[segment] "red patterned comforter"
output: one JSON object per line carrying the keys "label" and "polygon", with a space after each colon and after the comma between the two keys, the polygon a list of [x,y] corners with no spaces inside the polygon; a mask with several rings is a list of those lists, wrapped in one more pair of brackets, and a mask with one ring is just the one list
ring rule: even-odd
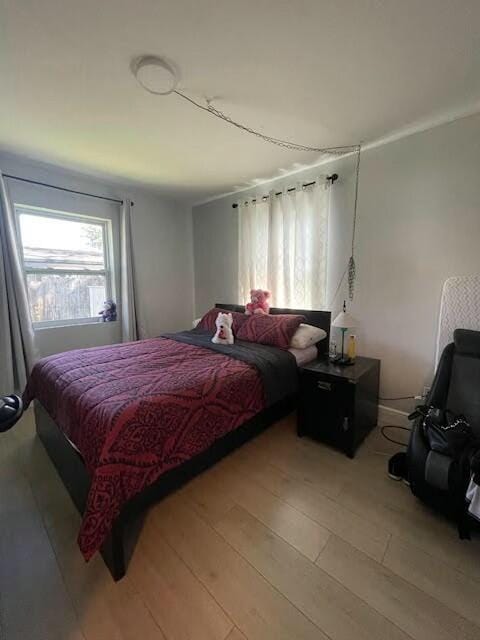
{"label": "red patterned comforter", "polygon": [[34,367],[24,395],[27,403],[36,397],[82,455],[92,478],[91,486],[78,540],[81,551],[87,560],[99,549],[110,532],[113,521],[126,501],[157,480],[162,474],[206,449],[218,438],[239,426],[264,408],[265,404],[263,383],[257,369],[253,366],[219,353],[164,338],[157,338],[127,344],[71,351],[44,358]]}

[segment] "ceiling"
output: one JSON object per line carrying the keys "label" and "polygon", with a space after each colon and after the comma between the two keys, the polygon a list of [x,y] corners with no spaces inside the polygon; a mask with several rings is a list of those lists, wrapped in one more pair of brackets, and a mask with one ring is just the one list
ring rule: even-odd
{"label": "ceiling", "polygon": [[192,200],[229,191],[315,161],[315,154],[289,151],[267,144],[196,109],[175,96],[154,96],[141,89],[129,71],[130,59],[146,52],[172,58],[181,70],[181,89],[196,99],[215,97],[215,105],[236,119],[273,136],[317,146],[345,145],[374,140],[415,123],[480,109],[480,0],[239,0],[0,0],[0,71],[1,75],[0,147],[81,170],[140,182]]}

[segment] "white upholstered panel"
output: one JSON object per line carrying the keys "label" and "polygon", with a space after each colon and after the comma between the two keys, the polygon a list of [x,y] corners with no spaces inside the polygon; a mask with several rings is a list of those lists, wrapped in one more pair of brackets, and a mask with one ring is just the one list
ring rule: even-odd
{"label": "white upholstered panel", "polygon": [[442,294],[439,319],[435,363],[436,367],[444,347],[453,340],[453,329],[460,328],[480,330],[480,275],[448,277],[444,284]]}

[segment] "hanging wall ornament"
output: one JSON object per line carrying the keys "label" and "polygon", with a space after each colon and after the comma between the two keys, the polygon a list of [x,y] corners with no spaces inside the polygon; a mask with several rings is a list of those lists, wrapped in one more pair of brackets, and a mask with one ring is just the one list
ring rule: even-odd
{"label": "hanging wall ornament", "polygon": [[348,283],[349,299],[353,301],[356,275],[356,266],[353,254],[349,259],[348,266]]}

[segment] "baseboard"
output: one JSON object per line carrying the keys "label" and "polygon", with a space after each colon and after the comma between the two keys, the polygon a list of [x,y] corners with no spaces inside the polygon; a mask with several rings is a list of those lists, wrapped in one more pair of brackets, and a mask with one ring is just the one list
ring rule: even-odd
{"label": "baseboard", "polygon": [[408,413],[403,411],[398,410],[384,405],[379,405],[378,418],[378,425],[381,426],[388,425],[392,425],[406,427],[410,428],[411,423],[408,419]]}

